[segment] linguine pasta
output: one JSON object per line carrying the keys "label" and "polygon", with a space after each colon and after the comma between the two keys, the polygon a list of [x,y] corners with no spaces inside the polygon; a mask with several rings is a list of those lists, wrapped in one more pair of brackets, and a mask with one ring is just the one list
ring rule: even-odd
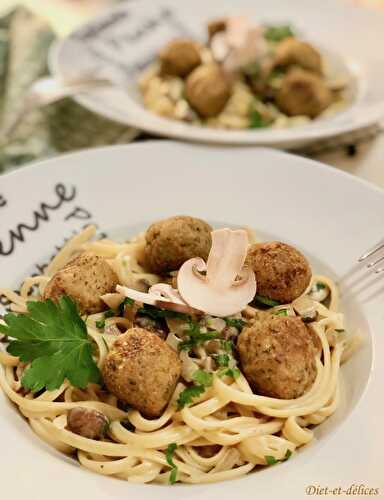
{"label": "linguine pasta", "polygon": [[[20,379],[26,366],[17,358],[0,349],[0,386],[40,438],[61,452],[76,456],[82,466],[97,473],[139,483],[168,483],[172,467],[167,459],[166,449],[171,442],[176,444],[172,460],[177,468],[177,480],[186,483],[210,483],[242,476],[256,468],[270,463],[268,456],[279,462],[315,438],[312,426],[320,424],[338,409],[340,366],[355,348],[355,340],[344,332],[344,317],[339,311],[338,291],[334,282],[326,276],[313,276],[308,294],[316,283],[322,282],[329,289],[328,304],[314,301],[318,320],[311,323],[311,327],[321,342],[322,355],[316,359],[317,373],[316,379],[310,390],[297,399],[287,400],[261,396],[253,393],[243,374],[236,378],[214,376],[212,385],[189,405],[179,410],[176,404],[177,399],[190,380],[188,374],[192,367],[209,367],[211,354],[204,345],[196,348],[193,359],[189,354],[181,353],[183,367],[182,376],[168,405],[159,418],[147,419],[136,410],[121,407],[116,397],[101,386],[90,383],[85,390],[74,387],[66,380],[58,390],[33,394],[22,387]],[[51,276],[78,253],[85,250],[104,257],[115,271],[122,286],[139,287],[144,283],[152,285],[160,281],[159,276],[147,272],[139,263],[145,242],[142,235],[125,244],[107,240],[92,241],[96,228],[90,227],[69,241],[47,268],[44,275],[25,279],[18,294],[7,289],[0,289],[0,294],[5,295],[11,303],[11,311],[26,313],[26,301],[39,300]],[[89,316],[85,319],[89,336],[95,344],[95,358],[100,368],[117,333],[125,331],[133,325],[128,318],[117,316],[108,317],[102,329],[95,324],[104,315],[97,313]],[[67,429],[67,411],[79,406],[99,411],[109,418],[110,424],[106,436],[101,440],[88,439]],[[241,316],[248,324],[252,324],[259,312],[249,305]],[[177,337],[169,320],[168,342],[172,347]],[[275,309],[285,307],[289,314],[295,314],[290,304]]]}

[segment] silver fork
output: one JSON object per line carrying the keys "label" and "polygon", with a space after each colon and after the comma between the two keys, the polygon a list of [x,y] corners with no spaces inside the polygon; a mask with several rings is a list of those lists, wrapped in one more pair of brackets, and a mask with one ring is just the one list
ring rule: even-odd
{"label": "silver fork", "polygon": [[358,262],[361,263],[367,263],[367,268],[373,270],[376,275],[384,271],[384,242],[382,239],[381,241],[374,246],[374,247],[367,251],[359,257]]}
{"label": "silver fork", "polygon": [[100,87],[111,86],[112,82],[108,80],[94,77],[89,75],[78,78],[64,81],[54,78],[42,78],[33,83],[26,95],[20,109],[5,127],[0,132],[1,143],[9,141],[12,137],[17,128],[27,114],[36,109],[40,108],[69,96],[74,96],[83,92]]}

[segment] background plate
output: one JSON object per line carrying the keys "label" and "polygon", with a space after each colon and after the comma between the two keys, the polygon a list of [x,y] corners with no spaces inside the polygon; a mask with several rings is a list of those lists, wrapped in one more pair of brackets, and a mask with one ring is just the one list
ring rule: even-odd
{"label": "background plate", "polygon": [[[298,147],[319,139],[335,136],[371,125],[384,116],[384,90],[381,83],[384,79],[383,56],[376,43],[381,40],[384,16],[379,13],[329,0],[322,0],[320,10],[317,0],[257,0],[209,0],[161,0],[154,2],[147,0],[132,0],[112,9],[76,31],[52,50],[50,60],[51,71],[57,75],[67,77],[75,76],[90,71],[118,82],[119,87],[99,89],[77,98],[79,102],[93,111],[119,122],[156,134],[192,141],[237,144],[271,145],[288,148]],[[256,22],[279,23],[290,23],[305,37],[317,45],[341,56],[358,81],[358,95],[353,105],[332,117],[319,120],[304,126],[288,129],[275,129],[232,131],[203,128],[159,117],[143,108],[137,88],[137,77],[154,58],[160,47],[174,37],[191,35],[201,40],[206,39],[205,28],[207,20],[228,14],[246,15]],[[346,36],[346,25],[348,30],[354,36]]]}

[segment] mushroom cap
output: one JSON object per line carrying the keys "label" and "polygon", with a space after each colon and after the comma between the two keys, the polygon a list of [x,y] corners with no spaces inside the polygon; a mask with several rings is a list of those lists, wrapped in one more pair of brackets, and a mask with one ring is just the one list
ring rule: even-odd
{"label": "mushroom cap", "polygon": [[161,74],[184,77],[190,73],[195,68],[201,64],[201,58],[198,44],[192,40],[183,38],[179,38],[171,41],[161,50],[159,55],[161,71]]}
{"label": "mushroom cap", "polygon": [[305,115],[314,118],[327,108],[332,102],[332,93],[326,85],[323,79],[313,73],[299,68],[295,68],[288,72],[283,79],[281,87],[276,96],[276,101],[279,108],[285,113],[290,116]]}
{"label": "mushroom cap", "polygon": [[227,75],[217,64],[206,64],[196,67],[188,77],[186,81],[186,97],[191,106],[202,116],[207,118],[217,116],[223,110],[229,99],[231,94],[231,84]]}
{"label": "mushroom cap", "polygon": [[201,258],[194,258],[189,260],[182,265],[177,276],[177,284],[179,292],[184,301],[192,307],[203,311],[214,316],[223,317],[238,313],[252,300],[256,292],[256,280],[253,271],[243,267],[248,245],[248,236],[246,230],[235,230],[225,229],[212,231],[212,247],[206,264]]}

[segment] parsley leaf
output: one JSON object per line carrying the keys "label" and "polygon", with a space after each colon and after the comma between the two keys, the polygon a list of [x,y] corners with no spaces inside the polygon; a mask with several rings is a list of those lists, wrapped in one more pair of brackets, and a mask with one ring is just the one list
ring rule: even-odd
{"label": "parsley leaf", "polygon": [[102,319],[95,322],[97,328],[99,329],[103,329],[105,326],[105,319]]}
{"label": "parsley leaf", "polygon": [[252,110],[250,113],[250,128],[263,128],[268,126],[268,124],[257,110]]}
{"label": "parsley leaf", "polygon": [[232,340],[221,340],[221,345],[224,350],[228,352],[232,352],[234,348],[234,344]]}
{"label": "parsley leaf", "polygon": [[265,460],[268,466],[269,465],[273,465],[279,462],[278,461],[274,456],[273,456],[265,456]]}
{"label": "parsley leaf", "polygon": [[262,295],[256,294],[255,299],[258,302],[264,305],[272,307],[280,305],[280,302],[269,298]]}
{"label": "parsley leaf", "polygon": [[242,68],[242,72],[246,75],[252,77],[256,77],[260,75],[261,69],[260,65],[258,62],[254,62],[246,65]]}
{"label": "parsley leaf", "polygon": [[315,286],[317,291],[320,290],[325,289],[327,287],[326,284],[325,284],[321,282],[317,282]]}
{"label": "parsley leaf", "polygon": [[174,484],[176,482],[177,478],[178,469],[177,467],[173,461],[173,456],[174,452],[177,448],[177,444],[175,443],[170,443],[167,448],[166,451],[166,460],[168,464],[172,467],[169,479],[170,484]]}
{"label": "parsley leaf", "polygon": [[244,326],[245,326],[246,322],[243,320],[239,318],[224,318],[225,321],[227,326],[234,327],[241,331]]}
{"label": "parsley leaf", "polygon": [[178,349],[181,351],[189,351],[195,346],[202,343],[218,338],[219,336],[218,332],[214,331],[207,332],[205,333],[201,332],[199,324],[190,320],[188,329],[186,332],[186,334],[189,338],[183,341],[178,344]]}
{"label": "parsley leaf", "polygon": [[220,367],[228,367],[230,358],[228,354],[219,354],[214,357],[216,364]]}
{"label": "parsley leaf", "polygon": [[194,398],[198,397],[205,392],[206,388],[202,385],[193,385],[195,386],[188,387],[181,392],[177,400],[177,406],[179,410],[192,403]]}
{"label": "parsley leaf", "polygon": [[281,309],[273,313],[276,316],[288,316],[288,312],[287,309]]}
{"label": "parsley leaf", "polygon": [[274,465],[280,462],[283,462],[287,460],[291,457],[292,453],[293,452],[289,449],[287,449],[285,454],[283,458],[281,459],[277,459],[273,456],[266,456],[264,457],[267,465]]}
{"label": "parsley leaf", "polygon": [[221,377],[227,376],[231,377],[235,379],[239,377],[240,375],[240,370],[237,368],[223,368],[218,372],[218,376]]}
{"label": "parsley leaf", "polygon": [[269,41],[274,42],[278,42],[286,38],[295,36],[295,35],[292,29],[289,25],[282,25],[278,26],[267,26],[264,33],[264,38]]}
{"label": "parsley leaf", "polygon": [[60,388],[66,377],[74,387],[85,388],[89,382],[100,383],[101,376],[98,368],[92,357],[92,344],[87,335],[87,329],[77,310],[76,304],[67,296],[62,296],[57,304],[51,300],[27,302],[28,313],[24,314],[8,313],[4,318],[6,325],[0,325],[0,332],[4,333],[10,337],[11,341],[7,349],[10,354],[17,356],[25,363],[32,362],[30,367],[25,370],[21,382],[24,387],[34,392],[44,389],[53,390]]}
{"label": "parsley leaf", "polygon": [[200,369],[199,369],[194,372],[192,376],[193,380],[199,384],[204,386],[207,387],[211,386],[213,382],[213,374]]}
{"label": "parsley leaf", "polygon": [[125,306],[127,305],[131,306],[134,304],[134,300],[128,297],[125,297],[123,301],[119,306],[118,311],[119,309],[119,315],[122,316],[124,315]]}
{"label": "parsley leaf", "polygon": [[153,319],[156,320],[164,318],[178,318],[187,320],[190,319],[190,316],[186,314],[174,311],[164,309],[160,309],[156,307],[150,305],[144,304],[144,307],[138,310],[138,314],[144,315],[148,316]]}

